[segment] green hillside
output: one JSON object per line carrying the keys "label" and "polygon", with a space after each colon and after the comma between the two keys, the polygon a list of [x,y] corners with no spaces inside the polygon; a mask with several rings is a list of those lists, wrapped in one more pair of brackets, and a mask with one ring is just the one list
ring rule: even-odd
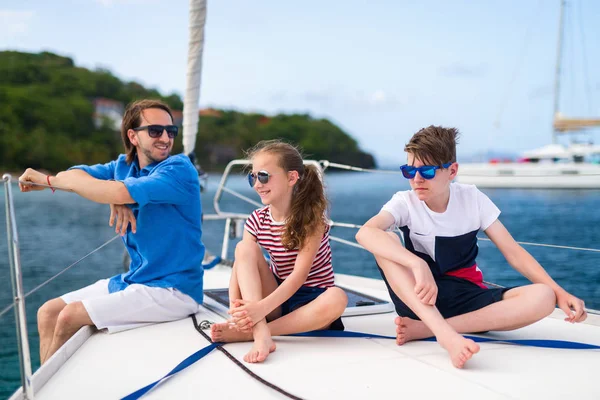
{"label": "green hillside", "polygon": [[[98,115],[94,101],[99,99],[123,106],[134,100],[142,98],[160,98],[176,110],[183,109],[182,99],[176,94],[163,95],[154,89],[148,89],[135,82],[123,82],[106,70],[91,70],[75,66],[72,59],[47,52],[36,54],[6,51],[0,53],[0,169],[5,170],[19,170],[29,167],[58,171],[79,163],[94,164],[115,158],[122,150],[120,135],[113,122]],[[356,141],[327,119],[314,119],[307,115],[287,115],[267,116],[259,114],[249,114],[228,110],[211,110],[200,118],[196,150],[199,162],[207,169],[218,169],[233,158],[243,157],[243,151],[262,139],[282,138],[301,146],[310,158],[323,159],[366,167],[375,166],[373,157],[359,149]],[[182,152],[181,135],[176,139],[175,152]]]}

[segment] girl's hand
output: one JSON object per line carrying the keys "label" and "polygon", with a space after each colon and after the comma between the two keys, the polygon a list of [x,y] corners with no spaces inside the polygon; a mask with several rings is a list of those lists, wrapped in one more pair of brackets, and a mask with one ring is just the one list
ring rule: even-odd
{"label": "girl's hand", "polygon": [[131,229],[132,233],[136,233],[136,219],[132,210],[128,206],[124,205],[114,204],[110,204],[110,208],[111,212],[108,225],[112,227],[116,219],[116,227],[115,232],[123,236],[127,233],[127,229],[129,224],[131,224]]}
{"label": "girl's hand", "polygon": [[234,307],[230,309],[228,313],[233,317],[228,321],[235,324],[236,329],[246,332],[252,329],[252,327],[265,318],[268,312],[263,307],[261,301],[250,301],[239,299],[233,301]]}

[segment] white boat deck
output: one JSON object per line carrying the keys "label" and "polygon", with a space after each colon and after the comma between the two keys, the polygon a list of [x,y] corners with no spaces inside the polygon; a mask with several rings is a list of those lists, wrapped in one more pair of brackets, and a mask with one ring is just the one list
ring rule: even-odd
{"label": "white boat deck", "polygon": [[[571,350],[536,348],[497,343],[482,343],[480,352],[473,357],[462,371],[453,367],[446,352],[437,343],[419,341],[397,346],[393,340],[354,338],[316,338],[278,337],[276,351],[262,364],[244,364],[254,373],[294,395],[306,399],[353,398],[432,398],[436,397],[470,399],[561,399],[565,398],[600,399],[600,386],[593,378],[600,363],[600,350]],[[187,357],[209,343],[194,328],[192,319],[154,325],[111,335],[97,331],[75,352],[43,387],[36,389],[36,399],[115,399],[123,397],[159,379]],[[265,399],[285,397],[252,378],[220,352],[216,350],[190,367],[164,382],[144,397],[151,399],[180,399],[210,397],[218,399]],[[555,314],[529,327],[515,331],[489,334],[493,338],[566,340],[600,345],[600,316],[590,315],[587,323],[574,325],[564,322],[559,309]],[[395,312],[375,315],[344,317],[345,329],[393,336]],[[337,283],[384,299],[389,299],[383,281],[342,275],[337,275]],[[219,266],[205,274],[205,287],[210,288],[227,287],[230,268]],[[252,343],[225,344],[226,349],[241,361]],[[213,312],[204,308],[197,315],[198,320],[218,321],[223,319]],[[34,377],[34,387],[39,385],[39,378],[52,363],[48,362]],[[59,352],[52,359],[66,358]],[[13,398],[21,398],[18,392]]]}

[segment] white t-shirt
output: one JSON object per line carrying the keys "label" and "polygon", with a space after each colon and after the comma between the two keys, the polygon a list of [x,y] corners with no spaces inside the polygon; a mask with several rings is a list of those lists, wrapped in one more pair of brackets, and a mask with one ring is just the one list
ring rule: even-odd
{"label": "white t-shirt", "polygon": [[477,233],[488,228],[500,216],[500,211],[490,199],[473,185],[451,183],[449,203],[445,212],[439,213],[430,210],[424,201],[419,200],[418,196],[412,191],[397,192],[381,209],[388,212],[394,217],[396,226],[403,232],[406,248],[413,253],[427,261],[434,274],[438,276],[443,275],[450,271],[473,266],[478,252],[477,241]]}

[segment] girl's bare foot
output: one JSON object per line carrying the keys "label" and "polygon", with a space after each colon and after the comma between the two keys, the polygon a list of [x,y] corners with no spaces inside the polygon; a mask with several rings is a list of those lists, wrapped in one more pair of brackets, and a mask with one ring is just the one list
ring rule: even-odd
{"label": "girl's bare foot", "polygon": [[211,339],[215,342],[223,342],[227,343],[236,342],[241,342],[252,341],[253,337],[252,332],[241,332],[235,329],[230,327],[229,323],[221,323],[217,324],[213,324],[211,327]]}
{"label": "girl's bare foot", "polygon": [[275,351],[276,347],[275,343],[270,336],[266,338],[255,339],[252,348],[244,357],[244,361],[251,363],[259,363],[264,361],[268,356],[271,352]]}
{"label": "girl's bare foot", "polygon": [[395,319],[396,329],[396,342],[399,346],[410,341],[415,340],[422,339],[434,336],[430,329],[421,321],[416,320],[406,317],[400,317],[400,316]]}
{"label": "girl's bare foot", "polygon": [[456,332],[448,334],[445,338],[439,337],[438,341],[442,347],[448,351],[453,365],[457,368],[463,368],[466,362],[476,353],[480,350],[480,346],[472,340],[465,338]]}

